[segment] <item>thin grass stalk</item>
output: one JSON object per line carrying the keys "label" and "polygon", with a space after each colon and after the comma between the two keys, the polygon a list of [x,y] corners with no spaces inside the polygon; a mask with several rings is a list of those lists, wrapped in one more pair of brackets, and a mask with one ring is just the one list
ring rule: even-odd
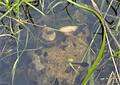
{"label": "thin grass stalk", "polygon": [[29,34],[27,30],[27,37],[26,35],[25,45],[20,55],[19,48],[19,42],[20,32],[19,35],[17,42],[16,40],[17,44],[17,58],[13,66],[12,71],[12,85],[14,85],[14,79],[16,71],[17,65],[19,61],[20,58],[24,52],[24,51],[27,47],[28,39]]}
{"label": "thin grass stalk", "polygon": [[97,17],[101,24],[103,28],[103,38],[100,49],[98,55],[96,59],[90,68],[88,68],[87,74],[83,80],[82,83],[82,85],[86,85],[88,81],[96,69],[97,67],[104,57],[104,52],[106,45],[105,47],[106,43],[106,37],[107,31],[106,33],[106,28],[104,20],[104,17],[98,12],[91,7],[85,4],[81,3],[78,4],[74,2],[71,0],[66,0],[70,3],[73,4],[78,7],[83,9],[84,10],[85,10],[92,13]]}
{"label": "thin grass stalk", "polygon": [[45,13],[38,9],[34,6],[28,2],[24,2],[34,9],[44,16],[45,16]]}
{"label": "thin grass stalk", "polygon": [[22,2],[18,3],[17,3],[12,6],[8,11],[1,16],[0,15],[0,20],[7,16],[7,14],[9,14],[16,6],[21,4]]}

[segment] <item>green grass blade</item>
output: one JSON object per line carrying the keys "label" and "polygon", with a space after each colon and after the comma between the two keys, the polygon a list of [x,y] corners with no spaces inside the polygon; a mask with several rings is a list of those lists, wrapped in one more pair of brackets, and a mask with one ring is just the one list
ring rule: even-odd
{"label": "green grass blade", "polygon": [[78,7],[83,9],[84,10],[92,13],[97,17],[101,24],[103,28],[103,30],[104,30],[102,43],[97,57],[96,59],[90,68],[88,68],[88,72],[84,79],[83,80],[82,85],[86,85],[88,80],[89,80],[92,75],[96,69],[97,67],[100,63],[104,57],[104,53],[105,49],[106,45],[105,47],[106,41],[106,27],[104,21],[104,17],[97,11],[92,7],[87,5],[83,3],[79,3],[79,4],[74,2],[71,0],[66,0],[70,3],[73,4]]}
{"label": "green grass blade", "polygon": [[[21,4],[17,5],[13,10],[17,13],[18,16],[19,12],[19,8]],[[14,3],[15,4],[20,3],[20,0],[15,0]]]}
{"label": "green grass blade", "polygon": [[24,2],[34,9],[44,16],[45,16],[45,13],[38,9],[34,6],[31,4],[27,2]]}
{"label": "green grass blade", "polygon": [[92,13],[101,21],[103,21],[102,16],[101,14],[92,7],[83,3],[79,3],[79,4],[75,2],[74,2],[71,0],[66,0],[70,3],[73,4],[78,7],[84,10],[85,11],[91,12]]}
{"label": "green grass blade", "polygon": [[0,15],[0,20],[5,17],[8,15],[6,14],[8,14],[18,5],[22,3],[17,3],[15,4],[5,13],[1,16]]}
{"label": "green grass blade", "polygon": [[119,31],[120,29],[120,16],[118,22],[116,26],[116,31]]}
{"label": "green grass blade", "polygon": [[6,4],[5,4],[7,9],[9,10],[11,6],[10,1],[11,0],[6,0]]}
{"label": "green grass blade", "polygon": [[93,73],[96,69],[97,67],[100,63],[104,57],[104,53],[105,49],[106,45],[105,47],[106,43],[106,37],[105,36],[106,32],[104,32],[103,40],[101,46],[97,57],[95,61],[92,66],[88,69],[88,72],[84,79],[82,83],[82,85],[86,85],[87,83],[87,82]]}
{"label": "green grass blade", "polygon": [[0,0],[0,8],[3,4],[5,7],[5,3],[2,2],[2,0]]}

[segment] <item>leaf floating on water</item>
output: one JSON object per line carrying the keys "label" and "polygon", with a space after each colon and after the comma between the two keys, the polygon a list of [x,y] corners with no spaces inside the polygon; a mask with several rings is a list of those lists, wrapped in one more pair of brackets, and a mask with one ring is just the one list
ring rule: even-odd
{"label": "leaf floating on water", "polygon": [[53,29],[49,27],[45,27],[43,30],[42,38],[48,41],[52,41],[56,38],[56,34],[54,30]]}
{"label": "leaf floating on water", "polygon": [[75,32],[78,28],[78,26],[65,26],[63,27],[62,27],[58,30],[61,32],[66,33],[64,34]]}

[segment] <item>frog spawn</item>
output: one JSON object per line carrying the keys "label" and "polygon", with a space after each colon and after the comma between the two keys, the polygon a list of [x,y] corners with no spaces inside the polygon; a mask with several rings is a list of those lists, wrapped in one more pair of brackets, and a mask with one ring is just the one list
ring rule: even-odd
{"label": "frog spawn", "polygon": [[[42,30],[42,38],[46,41],[51,42],[55,44],[56,43],[58,43],[65,40],[66,38],[66,42],[70,45],[68,46],[75,46],[75,41],[74,43],[75,38],[78,38],[76,36],[81,30],[80,26],[65,26],[58,29],[59,30],[49,27],[45,26]],[[81,33],[81,35],[79,34],[81,36],[84,35],[82,36],[88,35],[89,35],[88,31],[88,27],[86,31],[84,32],[88,34],[85,34]],[[81,29],[86,29],[87,26],[86,26],[83,28]],[[87,37],[89,36],[85,36]]]}
{"label": "frog spawn", "polygon": [[[80,62],[82,59],[85,52],[87,48],[87,46],[86,39],[88,35],[89,37],[89,33],[86,33],[89,31],[85,31],[88,29],[86,27],[84,31],[77,34],[75,37],[72,32],[72,37],[70,33],[64,34],[64,35],[66,38],[66,40],[61,42],[61,43],[58,44],[62,46],[65,45],[64,50],[59,47],[55,46],[55,45],[51,47],[45,48],[43,49],[47,55],[46,57],[45,55],[45,61],[43,61],[39,64],[42,64],[44,68],[42,70],[44,69],[45,70],[46,78],[48,78],[48,81],[51,77],[57,79],[56,81],[58,83],[59,81],[60,85],[63,85],[63,81],[66,82],[66,85],[72,85],[74,82],[75,77],[75,73],[74,69],[72,72],[66,72],[66,70],[69,66],[69,62],[68,61],[69,59],[73,59],[74,62]],[[39,55],[40,59],[42,60],[44,57],[44,55]],[[74,40],[75,46],[68,45],[72,42],[72,44]],[[35,61],[34,64],[36,65],[38,64],[35,64]],[[56,36],[57,38],[57,33]],[[37,67],[38,67],[38,66],[34,66]],[[70,38],[71,36],[71,40]],[[56,43],[55,41],[54,43]],[[38,70],[37,68],[36,70]],[[39,82],[39,79],[38,80]]]}

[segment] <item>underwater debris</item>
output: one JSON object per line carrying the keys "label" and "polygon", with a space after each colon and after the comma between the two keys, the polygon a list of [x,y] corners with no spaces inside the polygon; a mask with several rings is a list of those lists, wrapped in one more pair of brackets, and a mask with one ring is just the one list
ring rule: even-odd
{"label": "underwater debris", "polygon": [[78,29],[78,26],[63,26],[65,27],[61,27],[59,30],[59,31],[64,33],[66,35],[70,35]]}

